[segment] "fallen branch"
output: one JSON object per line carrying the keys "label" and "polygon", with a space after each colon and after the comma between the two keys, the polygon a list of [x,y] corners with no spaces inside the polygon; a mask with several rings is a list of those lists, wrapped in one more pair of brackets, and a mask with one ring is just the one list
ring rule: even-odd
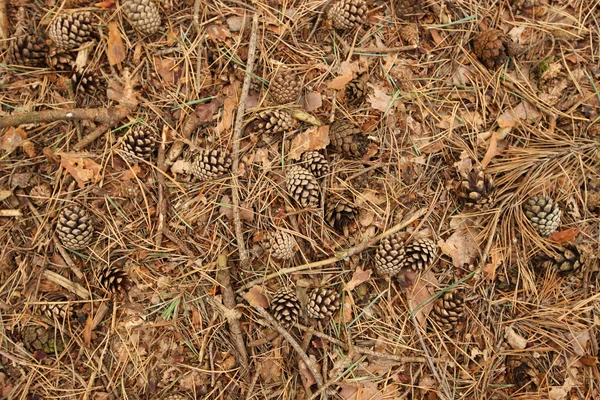
{"label": "fallen branch", "polygon": [[0,117],[0,128],[4,128],[8,127],[34,123],[44,123],[65,120],[71,121],[80,120],[87,120],[96,122],[108,126],[113,126],[129,114],[130,111],[125,107],[112,108],[90,109],[77,108],[69,110],[55,110],[37,111]]}
{"label": "fallen branch", "polygon": [[239,173],[240,140],[241,140],[244,121],[244,116],[246,104],[251,82],[256,53],[258,30],[258,22],[259,14],[255,13],[252,20],[252,25],[245,76],[237,110],[232,141],[232,189],[233,217],[239,256],[242,267],[246,266],[249,257],[245,245],[241,222],[239,205],[240,205],[238,177]]}

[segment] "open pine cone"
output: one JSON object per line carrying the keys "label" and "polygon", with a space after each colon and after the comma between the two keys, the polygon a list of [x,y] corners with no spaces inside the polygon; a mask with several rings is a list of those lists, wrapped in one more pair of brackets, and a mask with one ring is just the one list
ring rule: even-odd
{"label": "open pine cone", "polygon": [[436,300],[433,306],[430,317],[438,327],[442,329],[447,333],[452,333],[456,330],[457,326],[462,318],[464,313],[464,294],[462,290],[457,288],[447,291]]}
{"label": "open pine cone", "polygon": [[33,34],[25,34],[17,37],[10,47],[9,52],[9,62],[21,66],[34,67],[41,67],[45,65],[49,50],[49,47],[44,38],[38,33]]}
{"label": "open pine cone", "polygon": [[354,198],[350,193],[346,193],[342,196],[334,196],[328,197],[327,201],[325,204],[325,219],[327,223],[339,232],[347,234],[348,226],[354,222],[359,213],[358,207],[354,203]]}
{"label": "open pine cone", "polygon": [[340,308],[340,294],[333,290],[328,288],[316,288],[311,291],[309,295],[309,300],[306,307],[306,310],[309,317],[317,319],[325,319],[330,317]]}
{"label": "open pine cone", "polygon": [[33,353],[37,351],[42,351],[47,354],[61,353],[65,349],[65,344],[63,340],[64,335],[57,334],[53,328],[48,328],[37,325],[26,325],[21,331],[21,339],[25,348],[30,352]]}
{"label": "open pine cone", "polygon": [[312,173],[314,177],[318,179],[323,177],[329,174],[330,170],[329,164],[327,160],[324,155],[317,151],[309,151],[302,154],[300,160],[302,166]]}
{"label": "open pine cone", "polygon": [[537,390],[540,383],[539,377],[544,375],[545,371],[540,371],[540,366],[533,356],[525,355],[520,355],[516,356],[508,356],[505,361],[506,369],[506,381],[515,385],[518,392],[532,392]]}
{"label": "open pine cone", "polygon": [[289,193],[302,207],[311,207],[315,208],[319,206],[320,188],[316,178],[306,169],[298,165],[291,165],[286,172],[286,186]]}
{"label": "open pine cone", "polygon": [[468,204],[472,205],[477,208],[480,208],[492,206],[495,200],[495,188],[492,177],[488,174],[485,174],[478,166],[469,172],[461,172],[461,189],[460,194]]}
{"label": "open pine cone", "polygon": [[292,117],[289,113],[283,110],[272,110],[260,112],[255,120],[251,122],[248,128],[250,131],[260,135],[274,135],[286,133],[291,131],[297,127],[297,120]]}
{"label": "open pine cone", "polygon": [[345,86],[344,90],[344,98],[347,103],[352,105],[357,104],[363,101],[367,95],[368,89],[368,81],[369,75],[365,72],[353,79]]}
{"label": "open pine cone", "polygon": [[272,315],[282,327],[287,328],[291,327],[293,324],[297,322],[299,317],[301,306],[297,296],[294,290],[285,287],[278,290],[274,295],[270,305],[271,313]]}
{"label": "open pine cone", "polygon": [[543,257],[542,266],[546,268],[553,268],[561,275],[569,275],[575,273],[582,272],[583,267],[585,264],[583,257],[577,246],[573,245],[565,245],[564,247],[558,250],[556,255]]}
{"label": "open pine cone", "polygon": [[351,120],[341,118],[343,119],[337,119],[330,127],[330,136],[331,144],[335,150],[349,157],[362,157],[367,152],[369,142],[367,137],[362,132],[360,128],[355,125]]}
{"label": "open pine cone", "polygon": [[197,152],[194,157],[191,171],[198,179],[203,181],[212,179],[228,173],[231,167],[232,161],[231,157],[229,153],[218,149],[204,149]]}
{"label": "open pine cone", "polygon": [[91,13],[87,11],[81,11],[73,13],[58,15],[48,29],[48,34],[51,40],[55,43],[57,47],[63,50],[71,50],[92,39],[93,30]]}
{"label": "open pine cone", "polygon": [[130,128],[123,138],[120,156],[131,165],[138,163],[139,159],[148,160],[156,149],[157,138],[157,134],[150,126],[140,123]]}
{"label": "open pine cone", "polygon": [[57,224],[56,231],[57,235],[63,246],[72,250],[80,250],[86,248],[92,241],[94,230],[92,221],[89,212],[77,205],[73,204],[64,208],[60,214]]}
{"label": "open pine cone", "polygon": [[328,16],[331,20],[334,28],[340,30],[346,30],[354,28],[366,22],[368,11],[367,3],[363,0],[337,0],[329,10],[328,12]]}
{"label": "open pine cone", "polygon": [[72,310],[68,301],[67,297],[58,293],[54,293],[56,294],[51,295],[44,299],[45,303],[40,304],[39,308],[39,312],[43,315],[52,320],[56,320],[62,322],[73,318],[74,316]]}
{"label": "open pine cone", "polygon": [[107,291],[110,293],[116,294],[125,292],[131,287],[132,283],[126,271],[120,267],[115,265],[112,266],[108,265],[101,271],[99,278],[100,285]]}
{"label": "open pine cone", "polygon": [[272,98],[277,104],[282,105],[290,103],[295,103],[300,97],[302,90],[302,82],[295,73],[282,67],[272,78],[269,85],[269,91]]}
{"label": "open pine cone", "polygon": [[422,3],[426,2],[423,0],[396,0],[395,5],[395,10],[398,17],[404,17],[416,14],[423,13],[423,8]]}
{"label": "open pine cone", "polygon": [[489,29],[481,32],[473,41],[473,50],[482,63],[490,69],[495,69],[504,65],[508,58],[507,49],[506,45],[507,41],[506,35],[500,30],[496,29]]}
{"label": "open pine cone", "polygon": [[161,25],[161,21],[159,9],[152,0],[129,0],[124,4],[123,9],[127,19],[136,30],[144,34],[149,35],[156,33],[159,29]]}
{"label": "open pine cone", "polygon": [[560,224],[560,220],[562,213],[558,205],[550,197],[542,195],[536,195],[527,200],[527,201],[523,206],[524,213],[538,233],[542,236],[547,236],[556,231]]}
{"label": "open pine cone", "polygon": [[433,241],[423,238],[416,239],[409,243],[405,244],[401,238],[400,234],[395,234],[381,240],[375,259],[375,269],[379,275],[386,276],[392,276],[406,268],[415,271],[423,271],[430,267],[437,255],[437,246]]}
{"label": "open pine cone", "polygon": [[280,260],[288,260],[294,257],[297,250],[297,243],[293,235],[286,232],[280,230],[276,230],[268,235],[268,241],[266,244],[267,249],[268,249],[273,257]]}

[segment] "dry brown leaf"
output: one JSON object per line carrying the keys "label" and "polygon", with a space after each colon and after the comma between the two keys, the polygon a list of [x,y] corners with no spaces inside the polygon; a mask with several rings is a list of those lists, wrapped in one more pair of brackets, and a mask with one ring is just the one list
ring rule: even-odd
{"label": "dry brown leaf", "polygon": [[512,327],[513,326],[509,326],[505,328],[505,337],[507,341],[512,348],[512,349],[519,350],[525,349],[527,345],[527,340],[516,332]]}
{"label": "dry brown leaf", "polygon": [[392,97],[388,95],[386,90],[371,84],[367,84],[373,89],[373,93],[368,95],[368,100],[372,108],[386,113],[391,106],[392,104]]}
{"label": "dry brown leaf", "polygon": [[438,244],[442,252],[452,258],[452,262],[454,266],[459,267],[466,265],[470,265],[475,258],[479,255],[479,246],[475,239],[479,233],[478,229],[474,227],[471,221],[459,215],[452,218],[451,220],[460,221],[454,233],[445,241],[440,239]]}
{"label": "dry brown leaf", "polygon": [[94,324],[93,320],[90,315],[88,315],[84,329],[83,334],[83,340],[86,347],[90,347],[92,338],[92,332],[94,328]]}
{"label": "dry brown leaf", "polygon": [[299,134],[293,139],[289,155],[291,159],[296,160],[300,158],[301,154],[307,151],[311,151],[323,149],[329,144],[329,126],[312,127]]}
{"label": "dry brown leaf", "polygon": [[249,18],[248,18],[244,16],[234,16],[227,18],[226,23],[227,21],[228,29],[232,32],[239,32],[243,26],[248,26]]}
{"label": "dry brown leaf", "polygon": [[538,120],[541,115],[537,108],[525,101],[523,101],[517,105],[514,109],[510,109],[503,112],[496,120],[500,128],[511,128],[517,125],[519,122],[524,120],[532,122]]}
{"label": "dry brown leaf", "polygon": [[599,362],[598,357],[590,355],[585,355],[579,360],[583,365],[588,366],[596,366]]}
{"label": "dry brown leaf", "polygon": [[496,278],[496,271],[498,267],[502,265],[504,259],[502,251],[495,245],[490,251],[490,256],[491,262],[487,263],[483,266],[482,270],[485,275],[485,277],[491,281],[494,281]]}
{"label": "dry brown leaf", "polygon": [[444,40],[437,29],[429,29],[429,31],[436,45],[440,45]]}
{"label": "dry brown leaf", "polygon": [[23,128],[19,126],[18,128],[9,127],[5,132],[0,141],[0,149],[10,153],[22,145],[23,141],[27,136],[27,135]]}
{"label": "dry brown leaf", "polygon": [[407,291],[407,298],[411,310],[417,310],[414,315],[421,327],[424,326],[433,307],[433,301],[423,306],[422,305],[432,297],[433,293],[428,285],[437,286],[437,279],[431,270],[423,274],[420,278],[415,275],[413,271],[405,271],[405,276],[410,280],[414,282],[413,286]]}
{"label": "dry brown leaf", "polygon": [[171,167],[171,172],[174,174],[189,174],[191,170],[192,164],[190,161],[181,160],[177,160]]}
{"label": "dry brown leaf", "polygon": [[114,0],[105,0],[101,2],[95,4],[96,7],[104,8],[106,9],[110,8],[114,6],[115,2]]}
{"label": "dry brown leaf", "polygon": [[239,90],[239,82],[226,86],[223,90],[224,95],[226,96],[223,103],[223,110],[222,117],[215,128],[215,133],[218,137],[223,133],[229,131],[233,123],[234,112],[236,108],[237,104],[237,94]]}
{"label": "dry brown leaf", "polygon": [[137,84],[137,78],[132,76],[129,71],[125,71],[122,79],[123,85],[116,80],[109,80],[107,92],[107,97],[118,102],[129,109],[133,109],[137,107],[139,103],[138,97],[139,93],[134,89]]}
{"label": "dry brown leaf", "polygon": [[[315,384],[316,382],[314,377],[305,363],[301,360],[298,365],[300,374],[302,381],[304,387],[309,387]],[[318,365],[315,355],[311,355],[309,357],[312,363],[314,367]]]}
{"label": "dry brown leaf", "polygon": [[132,166],[127,170],[125,172],[121,177],[121,181],[126,181],[134,179],[139,175],[141,171],[141,166],[140,168],[139,164],[135,164]]}
{"label": "dry brown leaf", "polygon": [[503,151],[508,147],[506,140],[500,140],[502,136],[502,132],[494,132],[491,137],[489,145],[485,155],[481,162],[481,167],[485,169],[489,164],[494,157],[501,155]]}
{"label": "dry brown leaf", "polygon": [[0,190],[0,201],[2,201],[11,196],[12,195],[12,191],[10,190]]}
{"label": "dry brown leaf", "polygon": [[345,61],[341,63],[338,73],[338,76],[331,81],[328,86],[329,89],[340,90],[344,88],[354,77],[355,73],[358,69],[358,63],[352,63]]}
{"label": "dry brown leaf", "polygon": [[264,293],[264,288],[258,285],[252,287],[244,296],[245,298],[251,306],[259,306],[263,308],[268,308],[269,302],[267,298]]}
{"label": "dry brown leaf", "polygon": [[340,394],[338,395],[344,399],[350,399],[354,398],[355,399],[354,395],[357,393],[358,389],[356,386],[350,385],[344,383],[340,383],[339,385],[341,389],[338,393]]}
{"label": "dry brown leaf", "polygon": [[197,104],[195,107],[195,112],[198,117],[200,122],[210,122],[213,120],[213,116],[217,113],[219,107],[223,105],[222,99],[218,98],[214,98],[210,102]]}
{"label": "dry brown leaf", "polygon": [[119,31],[117,22],[113,21],[108,23],[109,34],[108,32],[107,55],[108,59],[111,66],[119,65],[126,57],[126,52],[124,44]]}
{"label": "dry brown leaf", "polygon": [[345,291],[351,291],[361,284],[369,280],[372,274],[372,270],[363,270],[358,266],[351,279],[345,286]]}
{"label": "dry brown leaf", "polygon": [[548,239],[557,243],[561,244],[570,243],[574,243],[575,239],[579,233],[582,229],[581,227],[572,228],[560,231],[554,232],[548,236]]}
{"label": "dry brown leaf", "polygon": [[90,181],[95,183],[100,181],[101,177],[100,173],[101,169],[101,166],[89,158],[76,154],[61,153],[61,164],[77,182],[81,188],[85,187],[85,183],[90,182]]}
{"label": "dry brown leaf", "polygon": [[586,349],[588,348],[589,342],[591,338],[589,328],[584,330],[574,331],[566,333],[566,338],[571,342],[574,353],[578,356],[582,357],[586,355]]}
{"label": "dry brown leaf", "polygon": [[170,85],[176,85],[181,77],[182,72],[181,67],[176,65],[175,59],[171,58],[166,58],[162,59],[158,57],[154,57],[154,63],[156,67],[156,70],[165,82]]}
{"label": "dry brown leaf", "polygon": [[459,174],[467,174],[472,170],[473,166],[473,160],[470,155],[466,150],[461,152],[459,161],[455,162],[453,165],[456,169]]}
{"label": "dry brown leaf", "polygon": [[310,92],[303,96],[302,101],[303,109],[308,112],[313,111],[321,107],[322,105],[322,97],[320,93],[318,92]]}
{"label": "dry brown leaf", "polygon": [[227,38],[231,37],[231,33],[228,28],[224,25],[218,24],[211,24],[206,27],[206,32],[208,36],[214,43],[218,43],[220,44],[226,41]]}

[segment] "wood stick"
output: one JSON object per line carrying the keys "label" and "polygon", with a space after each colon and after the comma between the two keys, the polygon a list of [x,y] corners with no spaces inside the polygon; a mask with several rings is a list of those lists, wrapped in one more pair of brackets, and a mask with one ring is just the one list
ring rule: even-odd
{"label": "wood stick", "polygon": [[71,121],[80,120],[87,120],[94,121],[107,126],[113,126],[129,114],[129,110],[125,107],[90,109],[77,108],[68,110],[53,110],[37,111],[0,117],[0,128],[4,128],[14,126],[18,126],[24,124],[52,122],[62,120],[67,120]]}

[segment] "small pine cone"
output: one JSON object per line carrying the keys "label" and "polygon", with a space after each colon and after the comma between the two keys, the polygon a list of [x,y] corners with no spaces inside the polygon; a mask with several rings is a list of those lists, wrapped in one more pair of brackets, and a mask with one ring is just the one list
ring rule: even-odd
{"label": "small pine cone", "polygon": [[56,229],[57,234],[63,246],[72,250],[80,250],[86,248],[92,241],[94,230],[90,215],[86,210],[74,204],[66,207],[60,214]]}
{"label": "small pine cone", "polygon": [[365,98],[367,94],[368,90],[368,84],[367,86],[369,76],[367,73],[363,73],[358,76],[350,81],[345,88],[344,97],[345,101],[349,104],[356,104],[362,102]]}
{"label": "small pine cone", "polygon": [[297,127],[297,121],[288,113],[282,110],[274,110],[268,111],[260,112],[257,117],[249,126],[250,131],[260,135],[274,135],[289,132]]}
{"label": "small pine cone", "polygon": [[538,0],[511,0],[510,2],[515,11],[529,17],[538,19],[546,15],[547,11],[546,5],[545,5]]}
{"label": "small pine cone", "polygon": [[495,29],[489,29],[484,31],[483,31],[474,39],[473,46],[474,52],[483,64],[490,69],[495,69],[502,66],[506,63],[508,57],[507,50],[505,45],[507,40],[505,35],[501,30]]}
{"label": "small pine cone", "polygon": [[75,72],[71,78],[74,84],[74,88],[76,92],[91,94],[97,91],[99,86],[99,82],[97,78],[93,74],[84,72]]}
{"label": "small pine cone", "polygon": [[396,0],[395,9],[398,17],[403,17],[411,15],[418,14],[423,12],[423,8],[421,3],[424,2],[421,0]]}
{"label": "small pine cone", "polygon": [[72,319],[74,315],[68,301],[67,297],[61,294],[54,294],[45,299],[47,302],[40,305],[39,310],[41,314],[52,320],[64,321]]}
{"label": "small pine cone", "polygon": [[532,356],[526,356],[508,356],[505,361],[506,369],[506,381],[515,385],[517,391],[521,392],[536,391],[539,384],[539,373],[537,364]]}
{"label": "small pine cone", "polygon": [[150,126],[140,123],[131,127],[124,136],[121,144],[120,153],[121,157],[131,165],[136,164],[140,159],[149,160],[156,148],[157,136],[155,131]]}
{"label": "small pine cone", "polygon": [[505,272],[499,270],[496,274],[496,280],[495,284],[497,289],[505,292],[512,291],[521,287],[519,277],[519,269],[518,265],[512,265],[507,267]]}
{"label": "small pine cone", "polygon": [[330,127],[330,137],[331,143],[335,150],[349,157],[361,157],[368,151],[368,140],[361,130],[349,120],[345,119],[337,119]]}
{"label": "small pine cone", "polygon": [[282,69],[271,79],[269,87],[271,96],[276,103],[282,105],[296,102],[300,96],[302,91],[302,83],[296,74],[286,69]]}
{"label": "small pine cone", "polygon": [[198,179],[203,181],[212,179],[225,174],[230,170],[232,162],[231,155],[227,152],[216,149],[208,150],[210,149],[204,149],[197,152],[192,163],[192,172]]}
{"label": "small pine cone", "polygon": [[337,0],[329,10],[328,13],[328,17],[332,20],[332,24],[335,29],[342,30],[348,30],[356,27],[366,22],[368,11],[367,3],[363,0]]}
{"label": "small pine cone", "polygon": [[340,308],[340,295],[334,290],[326,288],[316,288],[310,292],[306,310],[309,317],[317,319],[325,319],[330,317]]}
{"label": "small pine cone", "polygon": [[91,12],[85,11],[68,14],[59,15],[50,26],[48,33],[51,40],[55,43],[57,47],[63,50],[71,50],[76,48],[87,41],[91,40],[93,31]]}
{"label": "small pine cone", "polygon": [[297,296],[294,290],[286,288],[280,288],[274,295],[270,305],[271,313],[272,315],[282,327],[287,328],[291,327],[298,320],[300,312],[301,306]]}
{"label": "small pine cone", "polygon": [[461,319],[464,313],[464,293],[458,289],[454,289],[446,292],[437,299],[434,304],[430,316],[436,325],[448,333],[450,333],[455,330]]}
{"label": "small pine cone", "polygon": [[538,233],[542,236],[547,236],[556,231],[560,224],[560,220],[562,213],[558,206],[550,197],[542,195],[537,195],[527,200],[523,207],[524,213]]}
{"label": "small pine cone", "polygon": [[586,198],[585,196],[587,207],[590,211],[593,211],[600,207],[600,178],[591,178],[588,182],[585,188]]}
{"label": "small pine cone", "polygon": [[156,33],[161,25],[161,19],[159,9],[152,0],[130,0],[125,3],[123,8],[126,16],[130,23],[135,29],[144,34],[149,35]]}
{"label": "small pine cone", "polygon": [[30,190],[29,195],[32,202],[38,206],[41,206],[48,202],[52,195],[52,189],[48,183],[42,183],[35,186]]}
{"label": "small pine cone", "polygon": [[325,206],[325,219],[327,223],[339,232],[345,232],[350,224],[354,222],[359,213],[358,207],[354,203],[353,198],[351,201],[348,197],[336,196],[336,197],[327,199]]}
{"label": "small pine cone", "polygon": [[289,193],[302,207],[313,207],[315,208],[319,206],[319,200],[320,196],[319,191],[319,185],[315,177],[306,169],[298,165],[294,165],[288,168],[286,175],[286,186]]}
{"label": "small pine cone", "polygon": [[437,247],[434,242],[428,239],[417,239],[405,245],[401,239],[400,234],[395,234],[383,239],[380,244],[376,254],[375,263],[375,268],[378,274],[384,276],[392,276],[398,273],[401,269],[409,268],[415,271],[423,271],[429,267],[437,255]]}
{"label": "small pine cone", "polygon": [[171,394],[163,398],[163,400],[189,400],[189,397],[182,394],[181,394],[175,393],[177,394]]}
{"label": "small pine cone", "polygon": [[419,41],[419,26],[415,23],[408,23],[400,29],[400,36],[404,43],[408,45],[418,45]]}
{"label": "small pine cone", "polygon": [[32,353],[38,351],[42,351],[48,354],[60,353],[64,350],[65,344],[62,339],[63,335],[57,334],[53,328],[47,328],[37,325],[26,325],[21,331],[21,339],[25,348]]}
{"label": "small pine cone", "polygon": [[312,173],[314,177],[318,179],[324,177],[330,173],[330,167],[328,162],[324,155],[317,151],[309,151],[302,154],[300,160],[302,166]]}
{"label": "small pine cone", "polygon": [[44,38],[37,34],[26,34],[16,38],[10,47],[9,56],[10,62],[16,65],[31,67],[41,67],[45,65],[47,56],[49,51],[49,47]]}
{"label": "small pine cone", "polygon": [[293,235],[283,231],[278,230],[268,235],[268,240],[267,247],[274,258],[281,260],[288,260],[294,257],[297,250],[297,243]]}
{"label": "small pine cone", "polygon": [[100,274],[99,281],[101,286],[110,293],[116,294],[122,293],[128,290],[132,284],[127,272],[118,266],[107,266],[103,268]]}
{"label": "small pine cone", "polygon": [[558,250],[556,256],[546,256],[542,266],[551,267],[558,271],[559,275],[571,275],[569,274],[580,272],[584,264],[584,261],[580,252],[577,246],[567,245],[566,246]]}
{"label": "small pine cone", "polygon": [[495,198],[495,189],[492,177],[488,174],[485,173],[478,167],[468,172],[461,172],[461,196],[470,204],[477,208],[480,208],[493,205]]}
{"label": "small pine cone", "polygon": [[46,62],[49,67],[53,70],[59,72],[70,72],[74,70],[75,64],[75,59],[71,53],[67,52],[61,52],[51,51],[48,55]]}

